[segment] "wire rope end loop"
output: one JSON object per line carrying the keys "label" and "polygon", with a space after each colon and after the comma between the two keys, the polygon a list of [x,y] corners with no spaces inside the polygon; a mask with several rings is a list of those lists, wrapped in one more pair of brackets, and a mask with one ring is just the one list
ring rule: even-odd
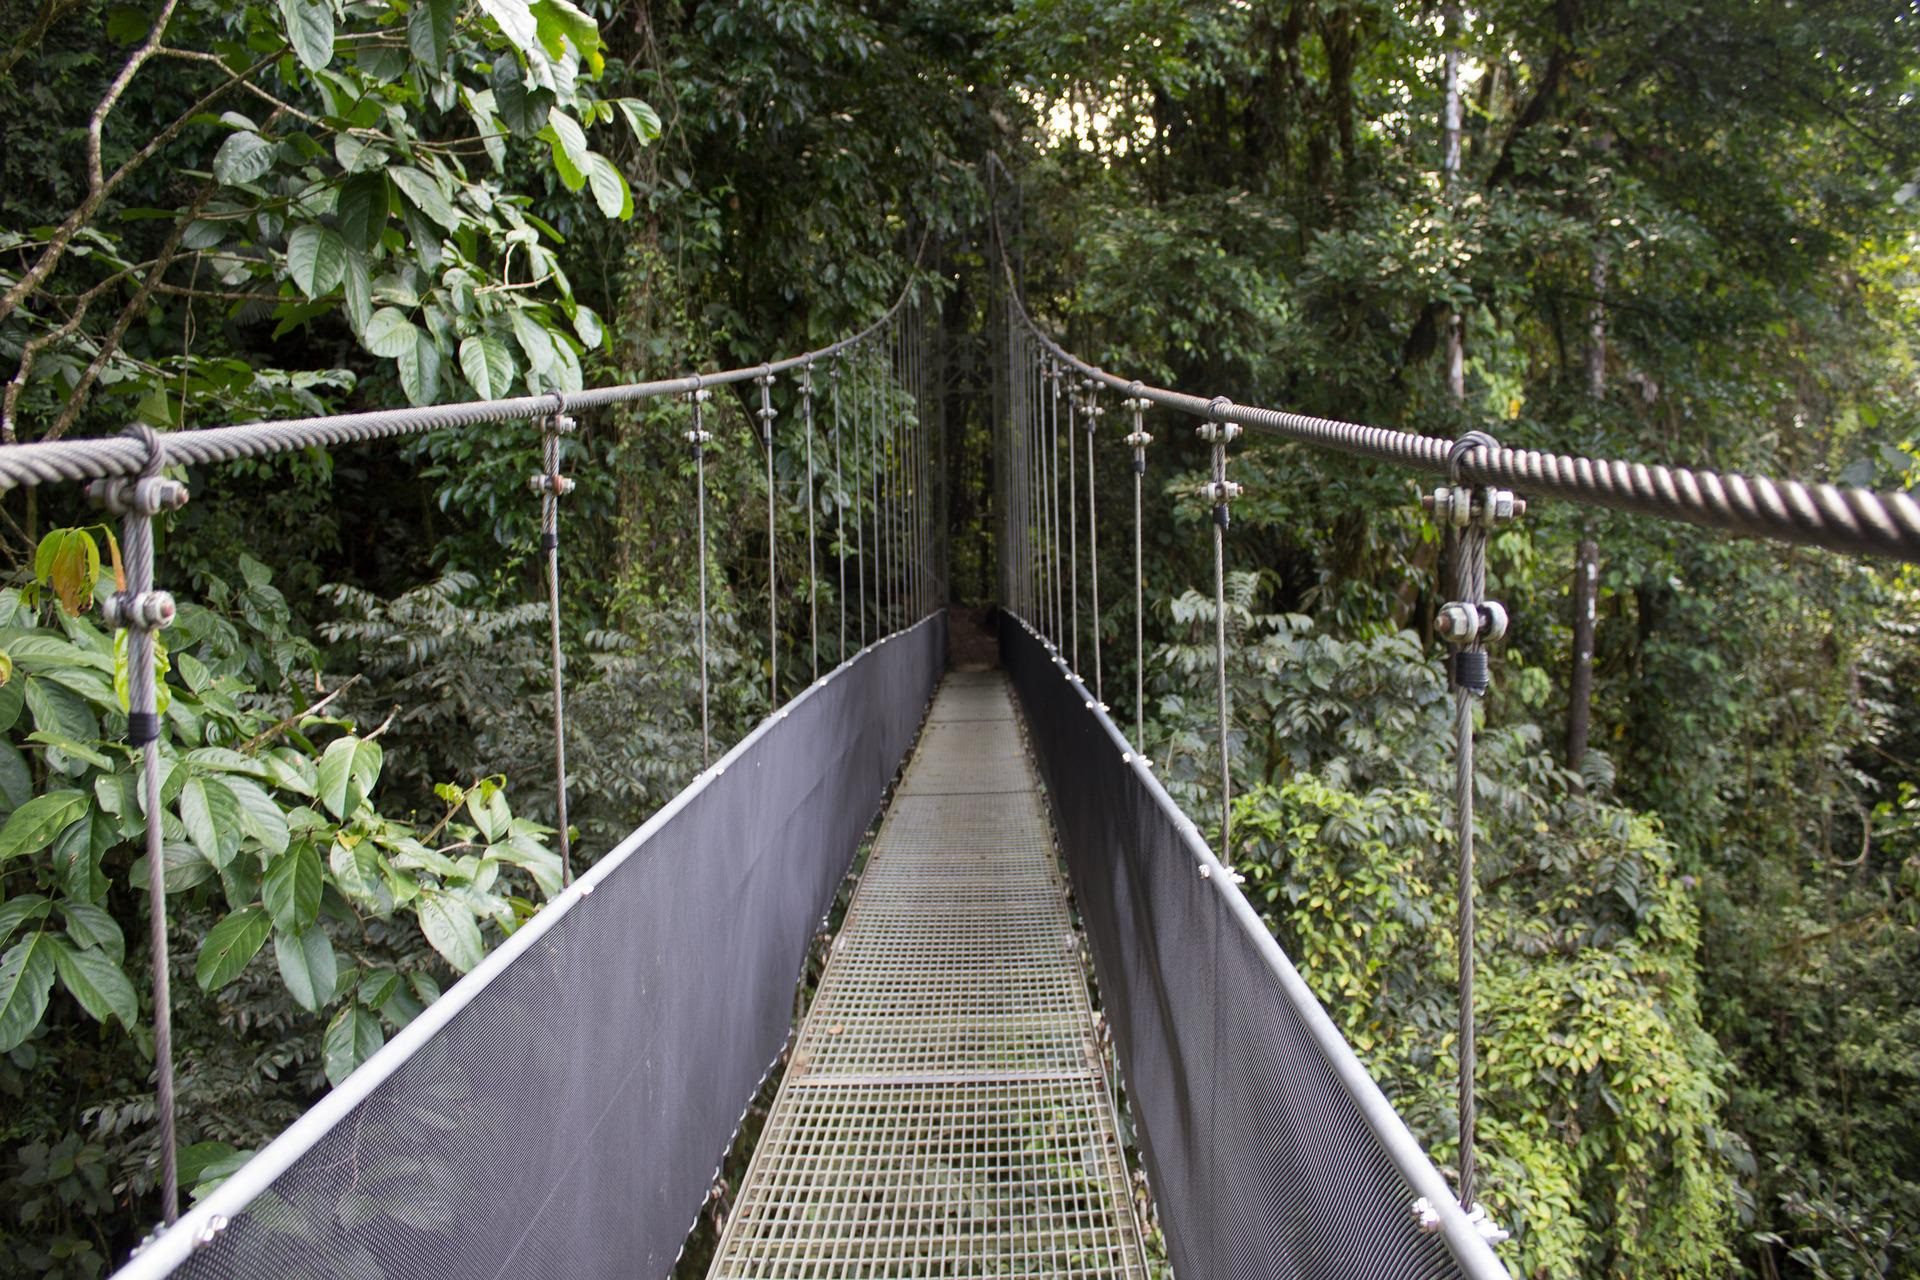
{"label": "wire rope end loop", "polygon": [[[1498,1225],[1487,1213],[1483,1205],[1475,1203],[1463,1207],[1468,1222],[1489,1245],[1500,1243],[1510,1238],[1510,1232]],[[1426,1197],[1421,1197],[1412,1203],[1410,1209],[1422,1233],[1435,1234],[1442,1230],[1442,1218],[1436,1206]]]}
{"label": "wire rope end loop", "polygon": [[1447,457],[1448,474],[1450,482],[1456,486],[1461,484],[1461,467],[1472,453],[1484,450],[1490,453],[1501,448],[1499,441],[1489,433],[1478,430],[1470,430],[1459,437],[1450,448]]}
{"label": "wire rope end loop", "polygon": [[1242,430],[1238,424],[1226,420],[1226,416],[1234,407],[1233,401],[1224,396],[1219,396],[1210,401],[1207,409],[1208,419],[1196,428],[1196,434],[1202,440],[1212,444],[1223,446],[1238,438]]}

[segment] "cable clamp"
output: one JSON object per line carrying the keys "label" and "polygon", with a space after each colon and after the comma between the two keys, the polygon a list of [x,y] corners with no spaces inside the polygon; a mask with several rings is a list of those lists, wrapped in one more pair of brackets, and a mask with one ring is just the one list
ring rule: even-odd
{"label": "cable clamp", "polygon": [[556,497],[565,497],[575,489],[575,482],[571,477],[555,474],[539,473],[529,477],[528,486],[533,493],[540,495],[551,494]]}
{"label": "cable clamp", "polygon": [[1503,605],[1492,600],[1477,603],[1451,602],[1442,607],[1436,620],[1436,629],[1439,635],[1453,645],[1460,646],[1488,643],[1502,638],[1508,630],[1509,616]]}
{"label": "cable clamp", "polygon": [[703,448],[709,444],[713,438],[712,433],[701,429],[689,429],[684,434],[685,439],[697,449]]}
{"label": "cable clamp", "polygon": [[1440,523],[1459,528],[1477,526],[1490,530],[1524,516],[1528,503],[1509,490],[1485,486],[1475,487],[1456,485],[1440,487],[1421,497],[1422,507]]}
{"label": "cable clamp", "polygon": [[113,477],[88,482],[85,493],[93,505],[117,516],[136,515],[150,517],[178,509],[186,504],[190,495],[186,486],[176,481],[158,476],[142,476],[137,478]]}
{"label": "cable clamp", "polygon": [[1125,444],[1137,450],[1143,450],[1152,443],[1154,438],[1150,433],[1143,431],[1136,431],[1127,435],[1124,439]]}
{"label": "cable clamp", "polygon": [[543,419],[543,431],[549,434],[564,435],[571,434],[577,429],[577,423],[574,418],[564,413],[555,413]]}
{"label": "cable clamp", "polygon": [[1242,429],[1237,423],[1207,422],[1196,427],[1197,438],[1210,444],[1217,443],[1223,444],[1230,443],[1241,435]]}
{"label": "cable clamp", "polygon": [[1212,481],[1203,483],[1196,487],[1196,494],[1209,502],[1223,506],[1236,500],[1244,494],[1244,488],[1241,484],[1231,481]]}
{"label": "cable clamp", "polygon": [[101,607],[101,618],[109,627],[132,631],[149,632],[165,629],[173,624],[176,616],[176,602],[170,593],[162,590],[150,590],[136,593],[117,592],[108,597]]}

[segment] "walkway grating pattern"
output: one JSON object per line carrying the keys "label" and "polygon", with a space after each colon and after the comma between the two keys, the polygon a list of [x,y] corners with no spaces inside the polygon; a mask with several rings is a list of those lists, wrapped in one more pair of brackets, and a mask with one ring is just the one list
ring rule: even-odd
{"label": "walkway grating pattern", "polygon": [[879,1280],[883,1277],[1146,1277],[1111,1100],[1098,1056],[1089,1001],[1036,779],[1023,751],[1004,677],[996,672],[948,675],[878,836],[717,1252],[709,1280]]}

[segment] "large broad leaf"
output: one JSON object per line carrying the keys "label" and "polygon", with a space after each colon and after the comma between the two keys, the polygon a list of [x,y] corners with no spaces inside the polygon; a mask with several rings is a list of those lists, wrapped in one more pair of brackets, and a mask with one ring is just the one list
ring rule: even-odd
{"label": "large broad leaf", "polygon": [[422,930],[430,944],[458,971],[464,973],[476,966],[484,956],[484,946],[474,914],[466,904],[444,892],[429,891],[422,894],[418,908],[418,915]]}
{"label": "large broad leaf", "polygon": [[634,211],[632,194],[624,177],[610,160],[601,153],[588,153],[586,176],[597,204],[605,217],[630,220]]}
{"label": "large broad leaf", "polygon": [[278,148],[254,132],[242,130],[231,134],[216,152],[213,163],[213,174],[222,185],[239,186],[254,182],[266,174],[274,164]]}
{"label": "large broad leaf", "polygon": [[289,238],[288,255],[289,273],[296,284],[311,298],[318,298],[328,293],[341,283],[344,275],[347,246],[341,235],[332,229],[315,225],[305,225],[296,229]]}
{"label": "large broad leaf", "polygon": [[460,362],[463,373],[480,399],[493,399],[503,397],[511,385],[515,369],[511,352],[503,341],[489,333],[467,337],[460,345]]}
{"label": "large broad leaf", "polygon": [[14,857],[36,852],[50,844],[58,834],[86,812],[90,802],[86,792],[62,789],[32,798],[15,810],[0,829],[0,864]]}
{"label": "large broad leaf", "polygon": [[280,0],[280,9],[289,40],[301,62],[308,70],[317,71],[327,66],[332,59],[335,34],[334,14],[331,0]]}
{"label": "large broad leaf", "polygon": [[264,788],[249,778],[229,775],[224,782],[238,803],[238,822],[241,830],[264,845],[271,854],[280,854],[288,848],[291,833],[286,813]]}
{"label": "large broad leaf", "polygon": [[325,1034],[323,1048],[325,1068],[329,1082],[337,1088],[355,1070],[383,1046],[384,1036],[377,1017],[354,1003],[342,1009],[329,1025]]}
{"label": "large broad leaf", "polygon": [[430,70],[437,71],[445,61],[452,42],[456,6],[454,0],[417,0],[408,17],[409,47],[415,59]]}
{"label": "large broad leaf", "polygon": [[457,230],[461,224],[461,218],[435,180],[419,170],[402,164],[389,167],[388,173],[404,197],[423,214],[448,230]]}
{"label": "large broad leaf", "polygon": [[527,88],[518,58],[508,52],[494,62],[490,81],[495,100],[495,107],[506,126],[517,136],[533,136],[544,127],[550,110],[551,94],[545,90]]}
{"label": "large broad leaf", "polygon": [[306,929],[316,921],[324,886],[324,874],[318,854],[310,842],[301,841],[274,859],[262,880],[262,898],[276,925],[283,931],[296,933]]}
{"label": "large broad leaf", "polygon": [[336,208],[342,235],[349,246],[365,250],[374,248],[389,218],[391,203],[389,182],[385,172],[355,173],[342,186]]}
{"label": "large broad leaf", "polygon": [[271,930],[272,920],[263,906],[251,905],[229,915],[213,927],[203,941],[198,957],[196,979],[201,989],[211,991],[223,986],[237,978],[264,943]]}
{"label": "large broad leaf", "polygon": [[96,1020],[105,1023],[110,1016],[116,1018],[130,1031],[138,1016],[138,1001],[132,984],[118,963],[100,949],[77,949],[54,938],[53,955],[60,980],[69,992]]}
{"label": "large broad leaf", "polygon": [[438,399],[442,359],[437,347],[430,336],[424,332],[416,331],[415,341],[410,349],[397,357],[397,367],[403,390],[412,405],[421,406],[432,404]]}
{"label": "large broad leaf", "polygon": [[56,970],[52,939],[46,933],[35,931],[0,958],[0,1053],[10,1052],[21,1044],[39,1023],[46,1011]]}
{"label": "large broad leaf", "polygon": [[373,313],[365,327],[363,342],[368,351],[377,356],[391,359],[396,358],[413,347],[418,330],[404,313],[393,307],[383,307]]}
{"label": "large broad leaf", "polygon": [[318,766],[317,787],[318,800],[337,818],[346,819],[371,792],[377,781],[383,759],[383,752],[378,742],[365,740],[353,735],[347,735],[328,745]]}
{"label": "large broad leaf", "polygon": [[552,337],[533,315],[524,309],[515,309],[511,314],[511,321],[515,337],[528,361],[529,367],[534,373],[543,373],[553,366],[556,359],[555,343]]}
{"label": "large broad leaf", "polygon": [[316,925],[298,933],[276,931],[274,938],[276,958],[283,981],[297,1003],[310,1012],[317,1012],[333,995],[338,982],[338,965],[336,955],[324,930]]}
{"label": "large broad leaf", "polygon": [[27,923],[44,919],[51,913],[52,905],[50,900],[40,894],[29,894],[0,903],[0,945],[4,945],[18,928]]}
{"label": "large broad leaf", "polygon": [[646,145],[657,139],[661,131],[661,122],[655,110],[644,101],[636,98],[613,99],[613,105],[618,109],[640,143]]}
{"label": "large broad leaf", "polygon": [[117,964],[125,961],[125,940],[119,924],[105,909],[93,904],[68,900],[60,903],[60,910],[66,921],[68,936],[82,947],[98,948]]}
{"label": "large broad leaf", "polygon": [[530,9],[535,20],[536,34],[542,48],[550,58],[557,60],[564,58],[567,43],[571,43],[583,61],[597,74],[605,62],[600,53],[602,41],[596,20],[567,0],[531,0]]}
{"label": "large broad leaf", "polygon": [[527,0],[480,0],[480,6],[487,15],[493,18],[510,41],[520,50],[527,51],[535,47],[538,36],[537,25]]}
{"label": "large broad leaf", "polygon": [[180,816],[189,838],[216,867],[224,868],[238,850],[240,839],[240,806],[232,791],[220,782],[190,775],[182,784],[179,803]]}

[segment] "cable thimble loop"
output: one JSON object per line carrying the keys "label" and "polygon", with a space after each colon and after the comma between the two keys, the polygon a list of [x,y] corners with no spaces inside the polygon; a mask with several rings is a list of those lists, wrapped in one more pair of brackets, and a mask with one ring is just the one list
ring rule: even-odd
{"label": "cable thimble loop", "polygon": [[1091,436],[1096,433],[1099,418],[1104,416],[1105,410],[1098,402],[1098,384],[1093,378],[1089,377],[1082,380],[1082,411],[1086,433]]}
{"label": "cable thimble loop", "polygon": [[712,392],[704,386],[702,376],[696,373],[692,378],[695,386],[685,393],[685,399],[692,407],[692,426],[683,434],[697,460],[714,438],[704,428],[703,406],[712,399]]}
{"label": "cable thimble loop", "polygon": [[1210,419],[1196,427],[1197,437],[1210,444],[1213,450],[1213,478],[1197,487],[1197,495],[1212,504],[1215,524],[1223,530],[1230,526],[1230,504],[1245,493],[1243,487],[1226,479],[1227,445],[1241,435],[1241,426],[1224,420],[1224,416],[1233,406],[1233,402],[1225,396],[1213,398],[1209,405]]}

